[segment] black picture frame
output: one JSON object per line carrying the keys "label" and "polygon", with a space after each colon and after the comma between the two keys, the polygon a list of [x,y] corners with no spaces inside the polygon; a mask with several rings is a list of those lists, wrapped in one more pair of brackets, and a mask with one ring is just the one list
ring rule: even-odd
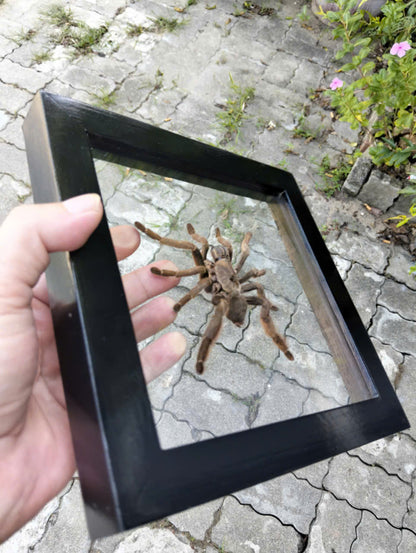
{"label": "black picture frame", "polygon": [[323,310],[320,316],[335,328],[351,362],[341,372],[355,401],[344,406],[164,451],[159,445],[126,300],[105,216],[85,246],[72,253],[54,253],[47,271],[48,288],[77,464],[91,537],[95,538],[131,528],[230,493],[313,463],[407,428],[408,421],[298,187],[291,174],[130,118],[45,92],[36,95],[24,125],[30,175],[35,203],[60,201],[82,193],[100,192],[93,161],[98,158],[270,202],[274,205],[282,234],[293,253],[303,287],[318,289],[318,297],[311,300],[312,307]]}

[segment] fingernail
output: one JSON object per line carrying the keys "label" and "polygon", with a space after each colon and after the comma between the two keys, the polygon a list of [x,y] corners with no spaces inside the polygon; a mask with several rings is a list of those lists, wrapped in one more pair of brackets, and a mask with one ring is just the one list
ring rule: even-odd
{"label": "fingernail", "polygon": [[86,194],[72,198],[63,202],[64,207],[69,213],[74,214],[79,214],[91,211],[99,212],[101,209],[101,200],[99,195],[94,193]]}

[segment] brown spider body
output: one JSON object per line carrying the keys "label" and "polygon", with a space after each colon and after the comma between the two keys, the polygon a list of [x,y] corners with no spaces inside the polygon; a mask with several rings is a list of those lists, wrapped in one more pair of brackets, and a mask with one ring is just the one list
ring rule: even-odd
{"label": "brown spider body", "polygon": [[[220,245],[212,246],[210,250],[212,260],[207,259],[209,247],[207,239],[197,234],[192,225],[188,223],[187,228],[189,235],[196,241],[202,244],[201,250],[191,242],[162,237],[140,223],[136,221],[135,226],[147,235],[163,244],[183,249],[191,250],[195,264],[193,268],[178,271],[162,270],[155,267],[150,268],[152,272],[158,275],[179,277],[199,274],[199,282],[174,305],[173,309],[177,312],[189,301],[195,297],[202,291],[212,294],[212,302],[215,307],[214,313],[204,333],[197,357],[196,369],[199,374],[203,374],[205,362],[209,355],[210,349],[217,339],[221,330],[223,317],[227,317],[232,323],[239,327],[243,325],[249,305],[260,306],[260,321],[265,332],[289,360],[293,360],[293,355],[289,350],[285,340],[277,331],[270,315],[270,311],[279,309],[266,298],[263,286],[256,282],[251,282],[251,278],[256,278],[265,274],[265,270],[253,269],[240,276],[240,272],[249,254],[248,244],[252,236],[250,232],[246,233],[242,242],[240,257],[234,267],[232,263],[232,247],[230,242],[223,237],[217,227],[216,236]],[[245,295],[251,291],[256,291],[257,295]]]}

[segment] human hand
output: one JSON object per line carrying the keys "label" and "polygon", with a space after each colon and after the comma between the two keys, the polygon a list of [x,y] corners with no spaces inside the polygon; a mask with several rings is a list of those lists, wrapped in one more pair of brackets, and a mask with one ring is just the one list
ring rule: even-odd
{"label": "human hand", "polygon": [[[49,262],[49,252],[75,250],[83,245],[101,220],[103,209],[98,195],[90,194],[59,203],[19,207],[11,212],[0,228],[0,543],[33,517],[40,509],[62,489],[74,473],[75,463],[51,318],[44,272]],[[181,334],[174,332],[165,334],[142,350],[140,356],[146,380],[150,381],[176,362],[185,352],[185,340]],[[152,335],[172,322],[176,315],[172,308],[174,301],[165,297],[158,297],[133,312],[132,321],[138,342]],[[179,280],[162,278],[151,273],[147,266],[122,277],[123,283],[130,310],[175,285]],[[123,226],[112,229],[112,237],[118,259],[123,259],[135,251],[140,244],[140,236],[133,227]],[[154,263],[160,268],[175,268],[170,261]]]}

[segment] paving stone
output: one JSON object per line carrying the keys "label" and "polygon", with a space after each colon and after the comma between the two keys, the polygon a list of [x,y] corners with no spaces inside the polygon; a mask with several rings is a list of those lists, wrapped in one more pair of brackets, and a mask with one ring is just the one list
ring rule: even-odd
{"label": "paving stone", "polygon": [[193,553],[193,549],[190,545],[179,540],[170,530],[166,529],[150,528],[145,526],[133,532],[118,544],[113,553],[159,553],[163,551],[165,553]]}
{"label": "paving stone", "polygon": [[[169,449],[174,447],[178,447],[185,444],[189,444],[195,441],[190,427],[185,421],[178,421],[171,415],[167,413],[163,413],[157,423],[156,429],[157,429],[158,436],[162,449]],[[205,439],[208,439],[213,436],[207,435]]]}
{"label": "paving stone", "polygon": [[355,541],[356,535],[356,528],[361,518],[361,514],[359,510],[354,509],[345,501],[335,499],[330,493],[323,493],[320,501],[317,507],[317,515],[312,524],[307,547],[304,553],[325,553],[331,551],[335,551],[338,553],[351,553],[351,544]]}
{"label": "paving stone", "polygon": [[2,82],[8,84],[13,85],[33,93],[44,87],[47,82],[51,80],[51,77],[30,68],[26,68],[17,63],[15,63],[7,59],[0,60],[0,73]]}
{"label": "paving stone", "polygon": [[29,92],[20,89],[12,85],[8,85],[0,81],[0,108],[14,115],[15,114],[28,104],[32,97],[32,96]]}
{"label": "paving stone", "polygon": [[182,532],[189,532],[193,538],[200,540],[204,540],[207,532],[212,525],[214,521],[215,514],[222,505],[223,501],[222,499],[215,500],[168,517],[168,519],[176,528]]}
{"label": "paving stone", "polygon": [[397,394],[405,412],[410,424],[410,429],[405,430],[404,433],[408,434],[414,439],[416,439],[416,397],[414,393],[416,382],[416,359],[411,356],[405,356],[405,358],[400,373],[400,378],[397,387]]}
{"label": "paving stone", "polygon": [[15,147],[15,146],[0,142],[0,174],[3,173],[7,174],[15,179],[23,182],[24,183],[29,183],[29,177],[26,157],[25,152]]}
{"label": "paving stone", "polygon": [[247,429],[248,406],[234,398],[228,393],[210,388],[204,383],[185,373],[179,383],[175,386],[173,395],[168,400],[165,405],[166,411],[175,415],[178,420],[186,420],[191,426],[197,430],[210,432],[217,436]]}
{"label": "paving stone", "polygon": [[293,474],[287,474],[278,478],[238,492],[234,494],[241,503],[251,505],[256,512],[277,517],[282,524],[288,524],[292,525],[299,532],[306,535],[309,531],[310,525],[315,517],[315,513],[316,507],[319,502],[322,492],[309,485],[306,481],[297,479]]}
{"label": "paving stone", "polygon": [[357,528],[357,538],[354,542],[351,549],[351,553],[367,553],[370,551],[373,553],[385,553],[388,551],[396,551],[401,539],[401,532],[383,520],[379,520],[371,513],[367,512],[363,512],[362,519]]}
{"label": "paving stone", "polygon": [[401,184],[397,179],[385,174],[375,168],[371,173],[369,179],[363,186],[357,197],[364,203],[382,210],[385,211],[390,207],[399,194]]}
{"label": "paving stone", "polygon": [[283,525],[280,521],[270,516],[261,516],[248,506],[240,505],[234,497],[227,497],[222,508],[220,519],[213,529],[211,539],[220,548],[231,553],[250,553],[254,552],[271,553],[297,553],[301,544],[300,536],[292,527]]}
{"label": "paving stone", "polygon": [[330,53],[318,45],[316,36],[307,30],[295,23],[294,23],[289,30],[285,38],[284,46],[285,50],[292,53],[302,59],[310,60],[310,61],[324,65],[330,56]]}
{"label": "paving stone", "polygon": [[264,79],[274,85],[281,87],[287,86],[294,76],[295,72],[299,65],[299,59],[294,55],[283,52],[278,52],[271,61],[267,64],[267,68],[264,74]]}
{"label": "paving stone", "polygon": [[388,253],[382,244],[372,241],[361,235],[352,233],[344,229],[335,241],[332,239],[327,241],[327,245],[331,252],[339,255],[346,259],[350,259],[370,268],[377,273],[382,273],[387,264]]}
{"label": "paving stone", "polygon": [[0,178],[0,194],[1,198],[0,209],[0,225],[12,209],[21,205],[22,201],[30,195],[30,188],[29,186],[17,181],[8,175],[2,175]]}
{"label": "paving stone", "polygon": [[10,117],[9,122],[5,128],[1,132],[1,138],[6,142],[13,145],[22,150],[25,150],[25,145],[23,132],[22,128],[23,122],[23,118],[19,116],[14,117]]}
{"label": "paving stone", "polygon": [[115,82],[106,77],[104,78],[93,71],[73,66],[60,76],[60,78],[63,83],[67,83],[74,88],[84,90],[90,94],[98,96],[103,93],[109,94],[115,89]]}
{"label": "paving stone", "polygon": [[382,468],[375,466],[368,466],[364,464],[357,458],[343,453],[332,460],[329,471],[324,480],[324,487],[338,498],[347,500],[350,505],[357,509],[365,509],[375,514],[376,518],[388,519],[395,527],[401,527],[403,517],[407,510],[407,502],[410,496],[411,490],[410,486],[395,476],[389,476]]}
{"label": "paving stone", "polygon": [[322,483],[324,478],[328,471],[329,463],[329,459],[322,461],[297,470],[293,474],[298,478],[307,480],[310,484],[317,488],[322,488]]}
{"label": "paving stone", "polygon": [[294,336],[299,343],[306,344],[311,348],[317,351],[329,353],[329,347],[322,333],[320,326],[312,309],[304,305],[298,305],[290,323],[287,333],[290,336]]}
{"label": "paving stone", "polygon": [[350,451],[351,455],[356,455],[368,465],[378,465],[382,467],[390,474],[395,474],[405,481],[411,483],[413,474],[416,468],[416,443],[404,434],[397,434],[371,443]]}
{"label": "paving stone", "polygon": [[266,392],[261,398],[256,406],[255,418],[251,426],[256,427],[298,417],[302,414],[303,404],[308,395],[308,391],[281,375],[275,374],[266,386]]}
{"label": "paving stone", "polygon": [[404,353],[408,353],[414,356],[416,355],[416,344],[414,322],[402,318],[398,315],[381,306],[379,306],[373,320],[373,323],[369,330],[370,334],[378,339],[382,342],[390,345],[400,352]]}
{"label": "paving stone", "polygon": [[404,285],[396,282],[390,279],[386,279],[383,286],[382,285],[381,293],[377,300],[377,303],[400,315],[402,317],[416,322],[416,296],[415,292],[411,290]]}
{"label": "paving stone", "polygon": [[339,407],[340,403],[333,397],[329,397],[323,393],[319,391],[315,390],[309,390],[308,396],[304,402],[303,405],[302,415],[307,415],[312,413],[316,413]]}
{"label": "paving stone", "polygon": [[372,166],[372,160],[368,157],[362,156],[357,159],[352,168],[343,185],[342,190],[350,195],[355,196],[359,193],[364,183],[367,179],[370,173]]}
{"label": "paving stone", "polygon": [[372,342],[375,348],[381,362],[393,386],[396,387],[397,383],[400,379],[400,368],[403,362],[403,355],[390,346],[381,342],[375,338],[372,338]]}
{"label": "paving stone", "polygon": [[408,508],[407,512],[404,517],[403,523],[403,527],[410,529],[414,534],[416,531],[416,505],[415,482],[415,474],[413,474],[412,489],[412,494],[408,502]]}
{"label": "paving stone", "polygon": [[78,479],[75,479],[73,485],[67,494],[64,495],[58,512],[56,514],[56,518],[43,537],[33,549],[34,553],[49,553],[52,551],[59,551],[63,553],[72,553],[77,550],[77,553],[89,553],[91,543],[87,529],[80,487]]}
{"label": "paving stone", "polygon": [[[150,203],[156,208],[168,213],[173,217],[177,215],[191,198],[192,194],[190,190],[185,189],[174,181],[168,181],[157,175],[147,174],[143,174],[138,171],[132,170],[129,174],[118,187],[118,190],[125,195],[134,199],[136,205],[140,205]],[[183,239],[188,239],[189,237],[184,229],[183,234]],[[147,223],[145,219],[140,222]],[[162,217],[167,215],[163,213]]]}
{"label": "paving stone", "polygon": [[416,549],[416,537],[414,533],[408,530],[404,529],[402,531],[402,538],[396,553],[413,553]]}
{"label": "paving stone", "polygon": [[404,284],[413,290],[416,290],[416,279],[415,274],[411,275],[409,274],[409,270],[414,261],[409,254],[401,249],[394,249],[389,261],[388,267],[386,269],[386,275]]}
{"label": "paving stone", "polygon": [[316,390],[325,396],[334,400],[340,405],[345,405],[348,401],[349,396],[341,377],[332,355],[327,353],[313,350],[308,345],[300,344],[295,341],[289,344],[295,361],[289,361],[282,355],[277,359],[273,368],[278,371],[288,376],[307,390]]}
{"label": "paving stone", "polygon": [[5,111],[1,110],[0,111],[0,131],[3,131],[5,127],[9,124],[10,120],[11,120],[10,117]]}
{"label": "paving stone", "polygon": [[338,255],[333,255],[333,260],[340,275],[343,280],[346,280],[347,274],[350,269],[352,265],[352,262],[343,258]]}
{"label": "paving stone", "polygon": [[[227,390],[236,397],[250,399],[263,395],[265,388],[270,377],[270,372],[266,370],[243,355],[233,352],[225,351],[222,346],[215,344],[206,363],[206,369],[203,375],[197,375],[196,378],[202,380],[215,390]],[[198,343],[193,355],[184,365],[184,369],[195,374],[196,354],[199,348],[200,343]]]}
{"label": "paving stone", "polygon": [[346,282],[346,286],[352,298],[360,316],[366,328],[368,327],[376,311],[376,302],[379,295],[385,279],[381,276],[357,263],[355,263],[349,272]]}

